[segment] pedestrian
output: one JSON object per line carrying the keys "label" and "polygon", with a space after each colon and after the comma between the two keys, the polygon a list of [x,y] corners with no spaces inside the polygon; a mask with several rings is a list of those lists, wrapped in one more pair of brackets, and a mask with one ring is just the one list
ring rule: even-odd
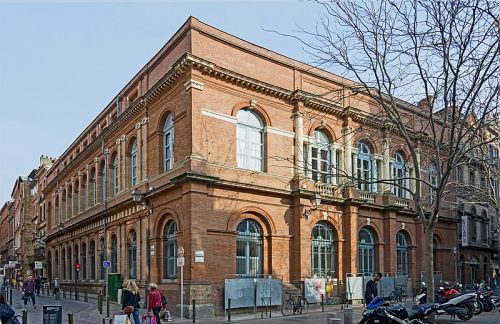
{"label": "pedestrian", "polygon": [[24,306],[28,305],[27,304],[28,298],[31,298],[33,305],[33,306],[36,310],[37,306],[35,300],[35,282],[33,279],[32,275],[28,275],[27,279],[23,282],[22,291],[24,302]]}
{"label": "pedestrian", "polygon": [[54,280],[53,284],[53,288],[54,294],[56,297],[59,292],[59,284],[57,276]]}
{"label": "pedestrian", "polygon": [[[166,308],[166,299],[164,295],[158,289],[156,283],[150,283],[149,287],[150,289],[149,295],[148,310],[148,315],[151,315],[151,310],[156,318],[156,323],[161,323],[160,312],[162,306]],[[165,313],[167,316],[167,321],[172,321],[169,311],[165,309]]]}
{"label": "pedestrian", "polygon": [[373,279],[369,280],[366,285],[366,288],[364,297],[365,299],[365,303],[368,305],[374,298],[378,296],[378,286],[377,284],[383,276],[381,272],[375,272],[373,275]]}
{"label": "pedestrian", "polygon": [[122,312],[128,315],[129,320],[132,314],[135,324],[140,324],[139,315],[139,308],[140,308],[139,304],[140,298],[139,289],[134,280],[129,280],[126,287],[124,290],[122,306]]}
{"label": "pedestrian", "polygon": [[38,297],[40,295],[41,281],[41,280],[40,276],[37,276],[35,280],[35,289]]}
{"label": "pedestrian", "polygon": [[5,324],[20,324],[16,317],[15,316],[15,312],[12,308],[12,307],[8,305],[5,296],[2,294],[0,294],[0,323]]}

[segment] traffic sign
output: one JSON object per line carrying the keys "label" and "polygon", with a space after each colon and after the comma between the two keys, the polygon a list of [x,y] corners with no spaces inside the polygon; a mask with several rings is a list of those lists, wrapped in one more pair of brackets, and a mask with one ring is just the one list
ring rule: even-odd
{"label": "traffic sign", "polygon": [[177,257],[184,257],[184,248],[181,246],[179,246],[177,250]]}
{"label": "traffic sign", "polygon": [[177,260],[177,266],[179,267],[183,267],[184,265],[184,257],[178,257]]}
{"label": "traffic sign", "polygon": [[103,267],[106,268],[110,268],[111,266],[111,262],[109,261],[103,261]]}

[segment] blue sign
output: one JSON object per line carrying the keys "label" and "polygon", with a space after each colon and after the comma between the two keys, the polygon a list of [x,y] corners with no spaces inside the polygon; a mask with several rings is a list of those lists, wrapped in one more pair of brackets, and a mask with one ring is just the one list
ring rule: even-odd
{"label": "blue sign", "polygon": [[110,268],[111,266],[111,262],[109,261],[103,261],[103,267],[106,268]]}

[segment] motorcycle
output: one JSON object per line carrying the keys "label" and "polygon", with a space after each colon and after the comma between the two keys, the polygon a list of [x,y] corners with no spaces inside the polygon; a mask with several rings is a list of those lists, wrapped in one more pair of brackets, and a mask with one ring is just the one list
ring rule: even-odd
{"label": "motorcycle", "polygon": [[[452,318],[456,316],[460,319],[465,321],[471,319],[473,315],[473,305],[476,301],[476,293],[458,294],[452,295],[448,298],[443,298],[441,292],[444,290],[436,290],[435,293],[436,300],[439,304],[437,312],[438,316],[445,314],[445,313],[451,316]],[[417,304],[425,305],[427,291],[427,287],[422,287],[421,292],[416,296]]]}
{"label": "motorcycle", "polygon": [[434,323],[425,317],[437,311],[439,304],[432,304],[415,305],[408,312],[402,304],[392,304],[392,305],[380,297],[375,297],[375,299],[367,305],[363,313],[363,317],[359,324],[379,323],[394,324],[394,323],[401,324],[427,324]]}

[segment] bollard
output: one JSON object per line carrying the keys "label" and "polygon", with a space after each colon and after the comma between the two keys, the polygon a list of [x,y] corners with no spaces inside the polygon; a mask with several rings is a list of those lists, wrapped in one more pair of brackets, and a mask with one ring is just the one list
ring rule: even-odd
{"label": "bollard", "polygon": [[68,324],[73,324],[73,315],[70,311],[70,313],[68,313]]}
{"label": "bollard", "polygon": [[9,304],[12,305],[12,288],[10,291],[9,300]]}
{"label": "bollard", "polygon": [[69,293],[69,298],[71,301],[72,297],[72,291],[70,288]]}
{"label": "bollard", "polygon": [[56,300],[60,300],[61,298],[60,290],[58,289],[56,293]]}
{"label": "bollard", "polygon": [[106,317],[109,318],[110,310],[110,301],[107,295],[106,300]]}
{"label": "bollard", "polygon": [[104,318],[102,318],[102,323],[105,324],[106,324],[106,319]]}
{"label": "bollard", "polygon": [[102,295],[100,293],[97,295],[98,309],[100,314],[102,314]]}
{"label": "bollard", "polygon": [[88,302],[88,291],[89,290],[85,289],[84,296],[84,301],[87,302]]}
{"label": "bollard", "polygon": [[28,312],[25,308],[22,312],[22,322],[23,324],[27,324],[28,322]]}
{"label": "bollard", "polygon": [[63,298],[66,299],[66,291],[64,287],[62,288],[63,294]]}
{"label": "bollard", "polygon": [[337,319],[337,314],[334,312],[332,312],[327,314],[327,324],[330,324],[335,322],[332,322],[332,320]]}
{"label": "bollard", "polygon": [[193,323],[195,323],[196,319],[196,303],[195,299],[192,300],[193,314]]}
{"label": "bollard", "polygon": [[232,322],[231,321],[231,299],[228,299],[228,323]]}
{"label": "bollard", "polygon": [[353,309],[351,308],[344,308],[344,324],[353,324]]}
{"label": "bollard", "polygon": [[325,295],[321,294],[321,304],[322,312],[324,312],[324,296]]}

